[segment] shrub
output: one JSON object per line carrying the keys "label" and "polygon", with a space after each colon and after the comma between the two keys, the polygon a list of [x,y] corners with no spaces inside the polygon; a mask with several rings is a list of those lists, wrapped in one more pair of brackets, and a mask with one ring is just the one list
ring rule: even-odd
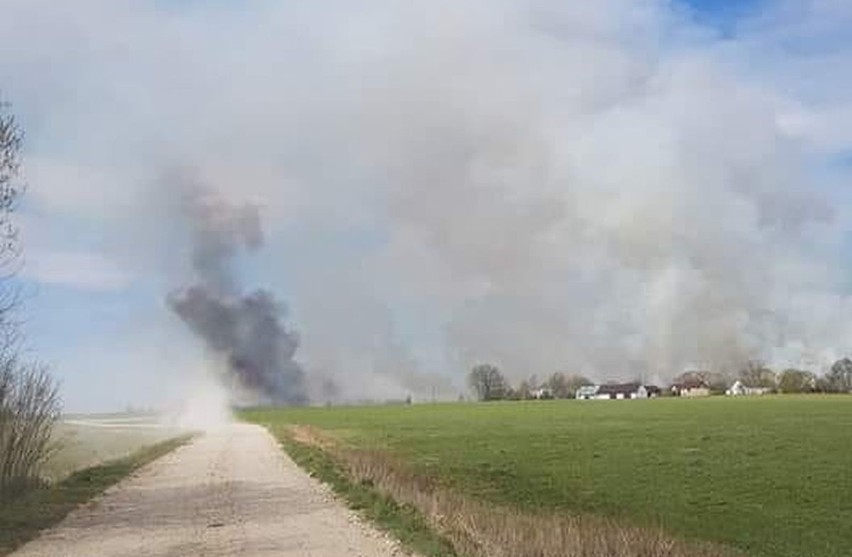
{"label": "shrub", "polygon": [[58,394],[58,386],[45,367],[38,364],[23,364],[14,357],[6,357],[0,364],[0,500],[16,495],[40,482],[39,471],[52,450],[51,436],[54,425],[59,416],[61,406]]}

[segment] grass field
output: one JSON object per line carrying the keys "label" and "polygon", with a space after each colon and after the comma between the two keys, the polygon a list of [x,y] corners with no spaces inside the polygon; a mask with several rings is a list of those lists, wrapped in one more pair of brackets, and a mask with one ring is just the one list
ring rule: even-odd
{"label": "grass field", "polygon": [[309,424],[320,428],[348,446],[387,453],[411,466],[416,473],[474,498],[535,512],[577,513],[609,517],[634,525],[660,526],[677,537],[718,542],[760,557],[846,557],[852,545],[852,397],[781,396],[755,398],[663,399],[643,401],[566,401],[252,410],[245,418],[271,426],[279,434],[285,424]]}
{"label": "grass field", "polygon": [[56,448],[45,465],[43,472],[44,477],[51,482],[56,482],[65,478],[75,471],[127,456],[142,447],[158,443],[182,434],[178,428],[163,426],[154,415],[111,414],[111,415],[89,415],[67,416],[57,424],[54,433],[54,441]]}

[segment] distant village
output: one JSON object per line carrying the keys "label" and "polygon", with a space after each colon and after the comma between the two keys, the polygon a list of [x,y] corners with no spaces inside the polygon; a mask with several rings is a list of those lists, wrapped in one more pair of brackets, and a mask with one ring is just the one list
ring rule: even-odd
{"label": "distant village", "polygon": [[511,385],[499,368],[490,364],[481,364],[474,367],[469,374],[468,383],[473,395],[481,401],[505,400],[579,399],[584,400],[622,400],[655,398],[664,396],[681,397],[706,397],[714,395],[735,396],[756,396],[778,393],[852,393],[852,360],[844,358],[835,362],[826,373],[819,375],[809,371],[792,368],[777,372],[759,362],[748,362],[739,370],[733,373],[705,371],[688,371],[679,375],[666,385],[649,384],[639,379],[628,382],[594,382],[580,375],[555,373],[543,381],[534,376],[522,381],[516,385]]}

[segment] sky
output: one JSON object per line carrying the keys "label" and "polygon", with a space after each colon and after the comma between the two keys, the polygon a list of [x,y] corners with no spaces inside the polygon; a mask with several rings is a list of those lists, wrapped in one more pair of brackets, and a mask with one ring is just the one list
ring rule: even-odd
{"label": "sky", "polygon": [[210,379],[216,359],[168,308],[166,295],[193,282],[191,234],[178,202],[185,181],[202,184],[233,202],[259,206],[266,241],[257,251],[235,255],[232,269],[243,289],[267,288],[287,304],[286,322],[301,338],[297,358],[308,375],[315,401],[459,396],[471,364],[494,361],[514,380],[564,371],[603,380],[644,377],[661,382],[688,368],[733,369],[747,358],[820,370],[852,349],[848,179],[852,171],[852,77],[842,70],[852,64],[852,5],[842,0],[761,1],[670,0],[397,2],[152,1],[83,0],[70,7],[43,0],[2,0],[0,27],[0,93],[26,131],[22,177],[29,186],[18,215],[24,249],[20,280],[27,353],[52,365],[70,412],[175,405]]}

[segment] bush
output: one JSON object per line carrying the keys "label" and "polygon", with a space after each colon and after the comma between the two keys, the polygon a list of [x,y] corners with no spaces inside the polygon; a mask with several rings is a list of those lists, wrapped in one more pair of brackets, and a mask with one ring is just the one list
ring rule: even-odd
{"label": "bush", "polygon": [[37,364],[23,364],[13,357],[7,357],[0,364],[0,499],[6,499],[40,483],[39,473],[52,448],[51,436],[54,425],[59,416],[61,406],[58,394],[58,386],[45,367]]}

